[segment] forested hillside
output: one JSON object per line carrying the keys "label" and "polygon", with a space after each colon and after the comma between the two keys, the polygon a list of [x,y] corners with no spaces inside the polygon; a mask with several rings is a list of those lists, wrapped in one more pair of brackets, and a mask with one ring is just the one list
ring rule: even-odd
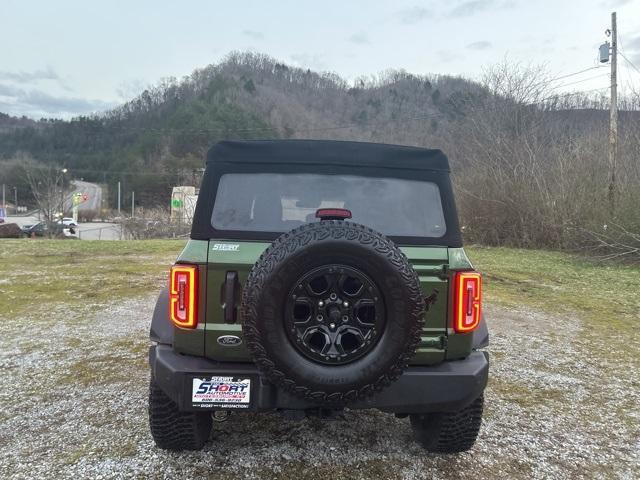
{"label": "forested hillside", "polygon": [[125,194],[134,190],[141,205],[166,204],[171,185],[194,182],[208,146],[223,139],[276,138],[325,138],[395,143],[442,148],[451,159],[466,238],[487,243],[566,248],[577,244],[577,232],[599,232],[605,224],[621,224],[640,231],[640,166],[640,123],[635,111],[622,114],[617,175],[610,195],[610,168],[607,155],[608,122],[606,101],[600,97],[555,94],[549,76],[539,69],[502,64],[489,68],[481,82],[439,75],[420,76],[396,70],[350,83],[336,75],[291,67],[261,54],[238,53],[229,55],[223,62],[205,67],[180,80],[166,79],[115,110],[69,121],[14,119],[13,124],[0,116],[0,157],[9,161],[2,170],[8,176],[27,155],[41,162],[64,165],[74,176],[112,185],[121,180]]}
{"label": "forested hillside", "polygon": [[112,183],[120,180],[126,184],[126,190],[135,190],[143,203],[166,203],[168,186],[191,179],[193,170],[202,166],[204,154],[209,146],[222,139],[257,138],[337,138],[426,145],[431,144],[441,125],[457,115],[455,102],[465,97],[478,94],[482,89],[470,81],[448,77],[420,77],[400,72],[391,72],[375,79],[363,80],[354,87],[334,74],[322,74],[285,65],[265,56],[249,54],[230,55],[223,63],[206,67],[181,80],[168,79],[142,93],[138,97],[116,109],[96,116],[78,118],[71,121],[46,120],[14,130],[0,137],[0,157],[9,158],[21,150],[44,162],[55,162],[90,180]]}

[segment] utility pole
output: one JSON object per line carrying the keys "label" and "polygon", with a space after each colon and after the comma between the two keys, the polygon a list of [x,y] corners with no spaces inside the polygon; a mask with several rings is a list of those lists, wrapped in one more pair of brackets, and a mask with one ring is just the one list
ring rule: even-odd
{"label": "utility pole", "polygon": [[608,192],[610,211],[612,217],[615,217],[616,197],[616,176],[618,145],[618,120],[617,97],[617,31],[616,12],[612,12],[611,17],[611,84],[610,109],[609,155],[610,177]]}
{"label": "utility pole", "polygon": [[121,209],[121,183],[122,182],[118,181],[118,188],[117,203],[117,207],[118,215],[120,215]]}
{"label": "utility pole", "polygon": [[[60,183],[60,222],[62,226],[62,222],[64,215],[64,197],[65,175],[68,171],[68,169],[63,167],[60,171],[59,178],[58,176]],[[56,184],[58,183],[56,180]]]}
{"label": "utility pole", "polygon": [[[5,184],[2,184],[2,207],[3,209],[6,208],[5,190]],[[6,212],[5,213],[6,215]]]}
{"label": "utility pole", "polygon": [[16,215],[18,210],[18,202],[17,191],[17,187],[15,186],[13,187],[14,191],[14,215]]}
{"label": "utility pole", "polygon": [[136,192],[132,191],[131,209],[131,216],[133,219],[135,212],[135,193]]}

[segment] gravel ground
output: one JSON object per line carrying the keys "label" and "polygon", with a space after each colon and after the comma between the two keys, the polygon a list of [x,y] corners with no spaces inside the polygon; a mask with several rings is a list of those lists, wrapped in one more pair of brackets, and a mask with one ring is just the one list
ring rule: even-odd
{"label": "gravel ground", "polygon": [[212,439],[202,452],[183,454],[168,453],[156,449],[148,432],[146,413],[148,374],[146,363],[147,334],[154,298],[123,302],[95,313],[60,308],[32,314],[34,318],[0,318],[4,329],[0,342],[0,478],[291,478],[409,478],[613,478],[640,479],[639,379],[634,368],[625,368],[625,358],[592,356],[609,340],[615,339],[615,332],[593,332],[577,318],[559,318],[533,311],[515,311],[489,306],[487,310],[492,337],[490,385],[486,394],[485,420],[478,443],[471,452],[454,456],[428,455],[414,443],[408,421],[374,411],[346,411],[341,418],[325,421],[310,419],[300,422],[283,421],[278,415],[233,415],[227,422],[215,424]]}

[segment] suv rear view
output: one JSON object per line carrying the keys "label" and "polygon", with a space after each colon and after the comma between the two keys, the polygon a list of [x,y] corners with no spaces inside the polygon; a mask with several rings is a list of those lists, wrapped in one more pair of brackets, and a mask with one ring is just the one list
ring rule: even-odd
{"label": "suv rear view", "polygon": [[159,297],[151,327],[151,379],[149,405],[151,431],[158,447],[175,450],[202,448],[211,431],[212,416],[223,416],[232,411],[278,411],[289,418],[344,409],[375,408],[410,419],[417,440],[430,452],[459,452],[472,447],[479,429],[488,370],[488,354],[478,351],[489,342],[481,311],[481,277],[473,269],[462,248],[447,159],[439,150],[367,143],[300,140],[279,141],[223,142],[210,149],[190,239],[171,270],[169,286]]}

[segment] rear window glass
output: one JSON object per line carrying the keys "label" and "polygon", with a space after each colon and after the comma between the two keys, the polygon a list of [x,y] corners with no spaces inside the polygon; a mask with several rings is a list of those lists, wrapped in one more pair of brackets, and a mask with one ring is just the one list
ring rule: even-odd
{"label": "rear window glass", "polygon": [[212,215],[212,226],[217,230],[267,232],[285,232],[305,223],[319,221],[314,217],[318,208],[344,208],[352,211],[353,221],[367,226],[390,236],[442,237],[446,230],[439,188],[435,183],[402,179],[339,175],[254,173],[244,174],[229,173],[221,176]]}

